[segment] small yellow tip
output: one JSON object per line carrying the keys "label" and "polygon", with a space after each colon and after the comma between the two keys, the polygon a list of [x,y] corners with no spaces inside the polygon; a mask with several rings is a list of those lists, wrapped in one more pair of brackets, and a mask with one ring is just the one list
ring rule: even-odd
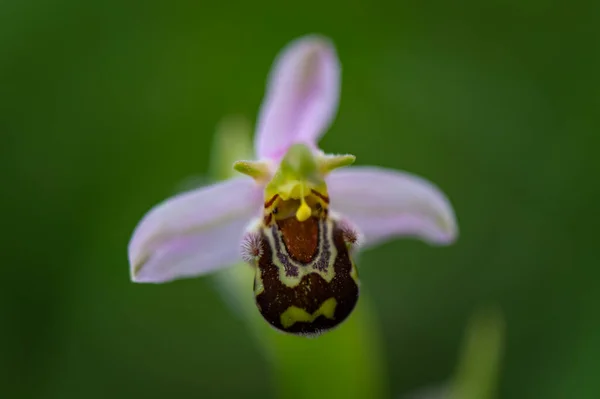
{"label": "small yellow tip", "polygon": [[301,204],[296,213],[296,217],[298,221],[303,222],[307,220],[311,216],[312,212],[311,208],[307,205],[303,198]]}

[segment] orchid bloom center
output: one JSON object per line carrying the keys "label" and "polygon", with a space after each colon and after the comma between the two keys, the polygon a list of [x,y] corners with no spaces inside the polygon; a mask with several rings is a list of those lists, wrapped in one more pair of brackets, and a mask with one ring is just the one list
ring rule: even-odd
{"label": "orchid bloom center", "polygon": [[294,215],[299,222],[304,222],[320,209],[326,209],[328,202],[327,188],[323,174],[319,171],[316,159],[311,150],[303,144],[296,144],[291,147],[282,160],[273,178],[265,187],[265,200],[273,203],[264,210],[275,214],[276,219],[284,219]]}
{"label": "orchid bloom center", "polygon": [[268,163],[264,161],[238,161],[233,165],[236,170],[253,178],[258,182],[265,184],[264,196],[265,200],[265,214],[274,216],[276,220],[286,219],[293,216],[300,222],[304,222],[312,216],[326,216],[329,203],[328,193],[325,176],[334,169],[352,164],[356,158],[352,155],[329,155],[314,151],[304,144],[294,144],[288,150],[275,173],[271,174]]}

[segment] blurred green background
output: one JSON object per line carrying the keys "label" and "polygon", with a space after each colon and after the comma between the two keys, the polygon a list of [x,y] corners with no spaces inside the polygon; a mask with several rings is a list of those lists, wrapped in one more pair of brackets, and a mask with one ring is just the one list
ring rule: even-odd
{"label": "blurred green background", "polygon": [[206,175],[215,126],[225,115],[238,114],[254,120],[274,56],[290,39],[317,31],[335,40],[343,66],[342,98],[337,120],[321,144],[326,151],[353,153],[360,165],[372,164],[408,170],[432,180],[446,192],[454,204],[462,235],[455,246],[435,249],[415,240],[394,241],[360,256],[361,279],[380,320],[391,392],[397,397],[422,387],[442,383],[454,372],[467,319],[480,304],[493,303],[502,309],[506,325],[506,340],[498,393],[500,398],[600,398],[600,332],[597,241],[598,147],[600,9],[599,2],[507,1],[338,1],[266,2],[3,0],[0,4],[0,148],[1,194],[0,391],[1,398],[274,398],[268,365],[246,327],[228,308],[211,279],[191,279],[164,285],[133,285],[129,280],[126,246],[135,224],[151,206],[176,192],[185,179]]}

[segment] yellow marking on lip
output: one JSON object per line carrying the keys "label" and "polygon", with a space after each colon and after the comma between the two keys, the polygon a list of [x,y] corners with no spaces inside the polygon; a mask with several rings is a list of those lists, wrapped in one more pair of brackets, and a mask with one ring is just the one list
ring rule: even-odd
{"label": "yellow marking on lip", "polygon": [[256,297],[264,292],[264,284],[262,279],[262,275],[261,271],[259,267],[256,268],[255,283],[255,291],[254,293]]}
{"label": "yellow marking on lip", "polygon": [[359,282],[358,273],[356,266],[353,261],[351,261],[351,265],[350,276],[355,282],[358,286]]}
{"label": "yellow marking on lip", "polygon": [[333,320],[337,303],[336,299],[332,297],[324,301],[320,307],[314,313],[310,314],[305,310],[292,305],[280,315],[280,322],[284,328],[289,328],[297,322],[306,322],[310,323],[317,319],[321,315],[329,319]]}

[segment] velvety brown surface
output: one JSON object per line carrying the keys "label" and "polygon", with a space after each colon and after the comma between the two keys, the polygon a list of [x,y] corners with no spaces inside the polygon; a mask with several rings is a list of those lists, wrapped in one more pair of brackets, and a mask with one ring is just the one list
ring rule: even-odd
{"label": "velvety brown surface", "polygon": [[[279,279],[279,270],[272,262],[273,251],[267,238],[263,235],[263,254],[259,262],[264,290],[261,294],[256,296],[256,303],[263,317],[272,325],[281,330],[292,333],[308,335],[313,335],[334,327],[343,321],[350,314],[357,302],[359,291],[357,283],[350,275],[351,267],[351,261],[340,229],[334,225],[333,238],[338,254],[334,264],[335,276],[328,284],[318,273],[310,273],[304,276],[298,285],[292,288],[285,285]],[[280,321],[281,314],[292,305],[305,310],[310,314],[314,313],[321,306],[323,302],[332,297],[336,299],[337,303],[333,320],[320,316],[312,322],[298,322],[285,329]],[[317,232],[313,235],[318,238],[318,224],[308,224],[317,227]]]}
{"label": "velvety brown surface", "polygon": [[303,222],[298,221],[294,216],[283,220],[278,220],[277,224],[283,235],[284,243],[292,259],[299,262],[306,263],[310,262],[317,253],[319,242],[319,219],[312,217]]}

